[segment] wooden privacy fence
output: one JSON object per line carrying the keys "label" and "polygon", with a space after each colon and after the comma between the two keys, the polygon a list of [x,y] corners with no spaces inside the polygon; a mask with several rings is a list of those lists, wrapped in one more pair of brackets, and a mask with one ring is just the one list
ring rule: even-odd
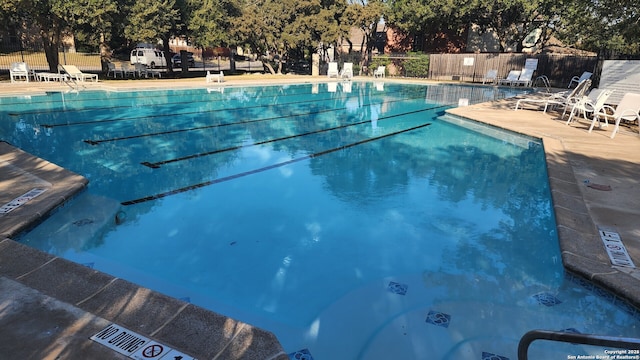
{"label": "wooden privacy fence", "polygon": [[526,59],[531,58],[539,59],[534,78],[541,75],[547,75],[552,87],[566,87],[573,76],[579,76],[585,71],[593,72],[595,77],[598,60],[598,56],[581,56],[558,54],[541,54],[507,53],[480,53],[478,54],[431,54],[429,64],[429,79],[436,80],[455,80],[475,82],[481,82],[488,70],[494,69],[498,71],[498,79],[505,78],[510,70],[520,70],[524,68]]}

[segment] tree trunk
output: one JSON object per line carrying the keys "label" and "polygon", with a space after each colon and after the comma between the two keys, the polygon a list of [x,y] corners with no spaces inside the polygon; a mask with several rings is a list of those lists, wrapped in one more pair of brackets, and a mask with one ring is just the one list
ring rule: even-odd
{"label": "tree trunk", "polygon": [[50,29],[41,29],[40,34],[43,41],[43,45],[47,62],[49,66],[49,71],[53,73],[57,73],[59,64],[59,55],[58,51],[60,46],[60,33],[59,29],[55,25]]}
{"label": "tree trunk", "polygon": [[111,51],[107,43],[106,42],[104,32],[100,32],[100,41],[99,45],[101,62],[102,72],[107,72],[108,71],[108,67],[107,62],[108,64],[111,60]]}
{"label": "tree trunk", "polygon": [[44,48],[46,59],[49,66],[49,71],[53,73],[57,73],[59,64],[58,44],[49,44],[45,43]]}
{"label": "tree trunk", "polygon": [[164,55],[165,57],[167,66],[166,67],[168,75],[173,73],[173,65],[171,62],[172,58],[169,45],[169,38],[167,37],[162,37]]}
{"label": "tree trunk", "polygon": [[374,39],[373,34],[363,30],[364,35],[363,38],[363,43],[361,49],[364,49],[364,51],[361,50],[360,64],[359,75],[367,74],[368,68],[369,60],[371,56],[374,43],[373,40]]}
{"label": "tree trunk", "polygon": [[265,68],[267,68],[268,71],[272,74],[276,74],[275,70],[273,68],[269,62],[268,61],[264,61],[263,63]]}

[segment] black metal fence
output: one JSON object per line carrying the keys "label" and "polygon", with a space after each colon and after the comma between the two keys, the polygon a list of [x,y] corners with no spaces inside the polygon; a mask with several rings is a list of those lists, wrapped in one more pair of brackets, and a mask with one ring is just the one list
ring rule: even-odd
{"label": "black metal fence", "polygon": [[[28,46],[19,43],[6,41],[0,41],[0,72],[8,71],[12,62],[26,62],[29,66],[29,68],[38,71],[46,71],[50,69],[42,46],[35,43]],[[59,63],[65,65],[76,65],[80,70],[85,71],[97,72],[102,70],[100,58],[100,54],[70,51],[65,48],[59,50]]]}

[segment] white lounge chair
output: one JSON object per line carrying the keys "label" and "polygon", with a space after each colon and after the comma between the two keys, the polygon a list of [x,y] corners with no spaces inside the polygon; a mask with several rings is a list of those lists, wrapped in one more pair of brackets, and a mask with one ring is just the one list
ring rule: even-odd
{"label": "white lounge chair", "polygon": [[614,108],[608,105],[604,105],[599,111],[594,114],[594,118],[588,132],[591,132],[596,122],[597,122],[601,128],[600,119],[602,119],[606,122],[612,117],[615,121],[615,126],[610,137],[614,138],[619,129],[619,125],[622,120],[631,122],[636,121],[640,122],[640,94],[632,93],[625,93],[618,105]]}
{"label": "white lounge chair", "polygon": [[497,78],[498,70],[496,69],[489,69],[483,79],[482,83],[485,84],[488,82],[492,83],[490,84],[494,84],[496,83],[498,79]]}
{"label": "white lounge chair", "polygon": [[580,77],[576,76],[572,77],[569,84],[567,88],[571,88],[571,87],[573,84],[574,83],[578,84],[582,81],[587,80],[591,78],[592,74],[591,72],[587,72],[585,71]]}
{"label": "white lounge chair", "polygon": [[338,65],[337,62],[329,62],[328,65],[327,75],[330,79],[332,77],[336,77],[336,79],[339,75]]}
{"label": "white lounge chair", "polygon": [[98,75],[96,74],[85,73],[80,71],[75,65],[60,65],[60,66],[66,74],[67,74],[73,79],[78,81],[83,82],[88,79],[89,79],[96,82],[98,81]]}
{"label": "white lounge chair", "polygon": [[[570,114],[567,124],[568,126],[573,120],[575,115],[582,113],[585,119],[587,119],[587,114],[592,113],[594,114],[600,112],[603,107],[610,96],[615,90],[610,90],[592,89],[588,96],[583,96],[573,107]],[[593,121],[592,124],[593,127]]]}
{"label": "white lounge chair", "polygon": [[546,114],[547,108],[559,105],[564,106],[563,117],[565,116],[567,107],[576,103],[582,98],[591,85],[591,80],[586,80],[578,84],[573,90],[569,91],[569,90],[552,94],[541,98],[524,98],[517,101],[515,109],[518,110],[523,104],[537,104],[541,105],[544,104],[544,111]]}
{"label": "white lounge chair", "polygon": [[219,71],[221,72],[218,74],[214,74],[209,71],[207,71],[206,78],[206,82],[208,83],[215,82],[219,83],[224,82],[224,76],[223,71]]}
{"label": "white lounge chair", "polygon": [[343,68],[340,74],[340,77],[344,79],[352,79],[353,77],[353,63],[344,63],[343,66]]}
{"label": "white lounge chair", "polygon": [[521,72],[517,80],[512,81],[512,85],[522,85],[526,87],[530,87],[532,83],[532,79],[534,71],[533,69],[524,68]]}
{"label": "white lounge chair", "polygon": [[57,73],[43,72],[38,72],[37,75],[38,80],[41,81],[47,82],[54,81],[64,82],[68,79],[68,75],[66,74]]}
{"label": "white lounge chair", "polygon": [[555,94],[554,98],[549,99],[545,105],[545,109],[550,106],[554,107],[558,105],[564,107],[562,117],[563,119],[566,114],[567,108],[573,107],[574,103],[575,104],[586,95],[591,86],[592,81],[588,79],[581,82],[571,91],[560,92]]}
{"label": "white lounge chair", "polygon": [[29,82],[30,72],[27,63],[23,62],[14,62],[10,64],[10,78],[12,83],[14,83],[18,80],[22,79],[27,82]]}
{"label": "white lounge chair", "polygon": [[499,80],[499,84],[502,85],[507,85],[511,86],[515,80],[516,81],[517,81],[520,75],[521,71],[515,70],[511,70],[506,78],[504,79]]}
{"label": "white lounge chair", "polygon": [[374,78],[384,78],[385,76],[385,67],[384,65],[382,66],[378,66],[378,68],[374,71],[373,76],[374,74]]}

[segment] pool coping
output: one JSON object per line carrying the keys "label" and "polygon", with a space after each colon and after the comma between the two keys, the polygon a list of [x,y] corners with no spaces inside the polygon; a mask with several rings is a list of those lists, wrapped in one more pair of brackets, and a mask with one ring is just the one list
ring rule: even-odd
{"label": "pool coping", "polygon": [[[74,330],[72,337],[68,333],[51,340],[51,344],[56,343],[61,352],[80,351],[84,354],[104,354],[104,347],[87,339],[107,323],[114,322],[180,350],[197,358],[211,358],[288,359],[280,344],[273,334],[182,301],[165,296],[128,282],[28,247],[9,239],[37,222],[83,189],[87,184],[84,178],[36,158],[14,148],[23,160],[24,170],[37,178],[30,178],[37,184],[52,184],[45,193],[32,200],[22,209],[15,210],[15,223],[0,231],[0,289],[18,288],[22,291],[34,291],[50,301],[58,301],[71,306],[69,313],[79,312],[84,317],[93,317],[92,325],[77,329],[74,322],[67,325]],[[513,121],[513,100],[501,100],[448,110],[448,113],[508,130],[541,139],[544,147],[563,263],[567,270],[612,292],[640,309],[640,277],[635,270],[628,272],[612,266],[599,238],[594,217],[594,208],[585,195],[584,187],[577,177],[574,160],[569,159],[566,139],[553,128],[559,121],[552,121],[556,114],[528,111],[518,113],[518,121]],[[131,88],[119,82],[112,84],[102,84],[93,88],[113,90]],[[326,78],[310,78],[303,81],[297,77],[293,79],[286,79],[286,83],[326,82]],[[638,259],[639,246],[637,236],[630,245],[632,258]],[[263,80],[253,81],[228,82],[223,86],[254,85]],[[183,88],[204,87],[201,82],[192,81],[178,85]],[[5,180],[0,178],[0,188],[12,190],[17,197],[25,192],[15,192]],[[584,137],[588,136],[583,128],[563,126],[577,132]],[[146,86],[150,89],[164,87],[156,79]],[[521,126],[525,117],[530,118],[534,125]],[[34,88],[19,91],[44,91],[38,83]],[[414,83],[433,83],[422,81],[399,81]],[[51,350],[50,346],[40,345],[40,349]],[[139,82],[128,84],[139,88]],[[181,329],[178,335],[170,329]],[[626,134],[620,134],[614,141],[621,136],[631,138]],[[633,197],[637,193],[633,191],[627,194]],[[399,80],[388,79],[384,82],[395,82]],[[46,358],[43,353],[35,357]],[[5,341],[0,339],[1,349]]]}

